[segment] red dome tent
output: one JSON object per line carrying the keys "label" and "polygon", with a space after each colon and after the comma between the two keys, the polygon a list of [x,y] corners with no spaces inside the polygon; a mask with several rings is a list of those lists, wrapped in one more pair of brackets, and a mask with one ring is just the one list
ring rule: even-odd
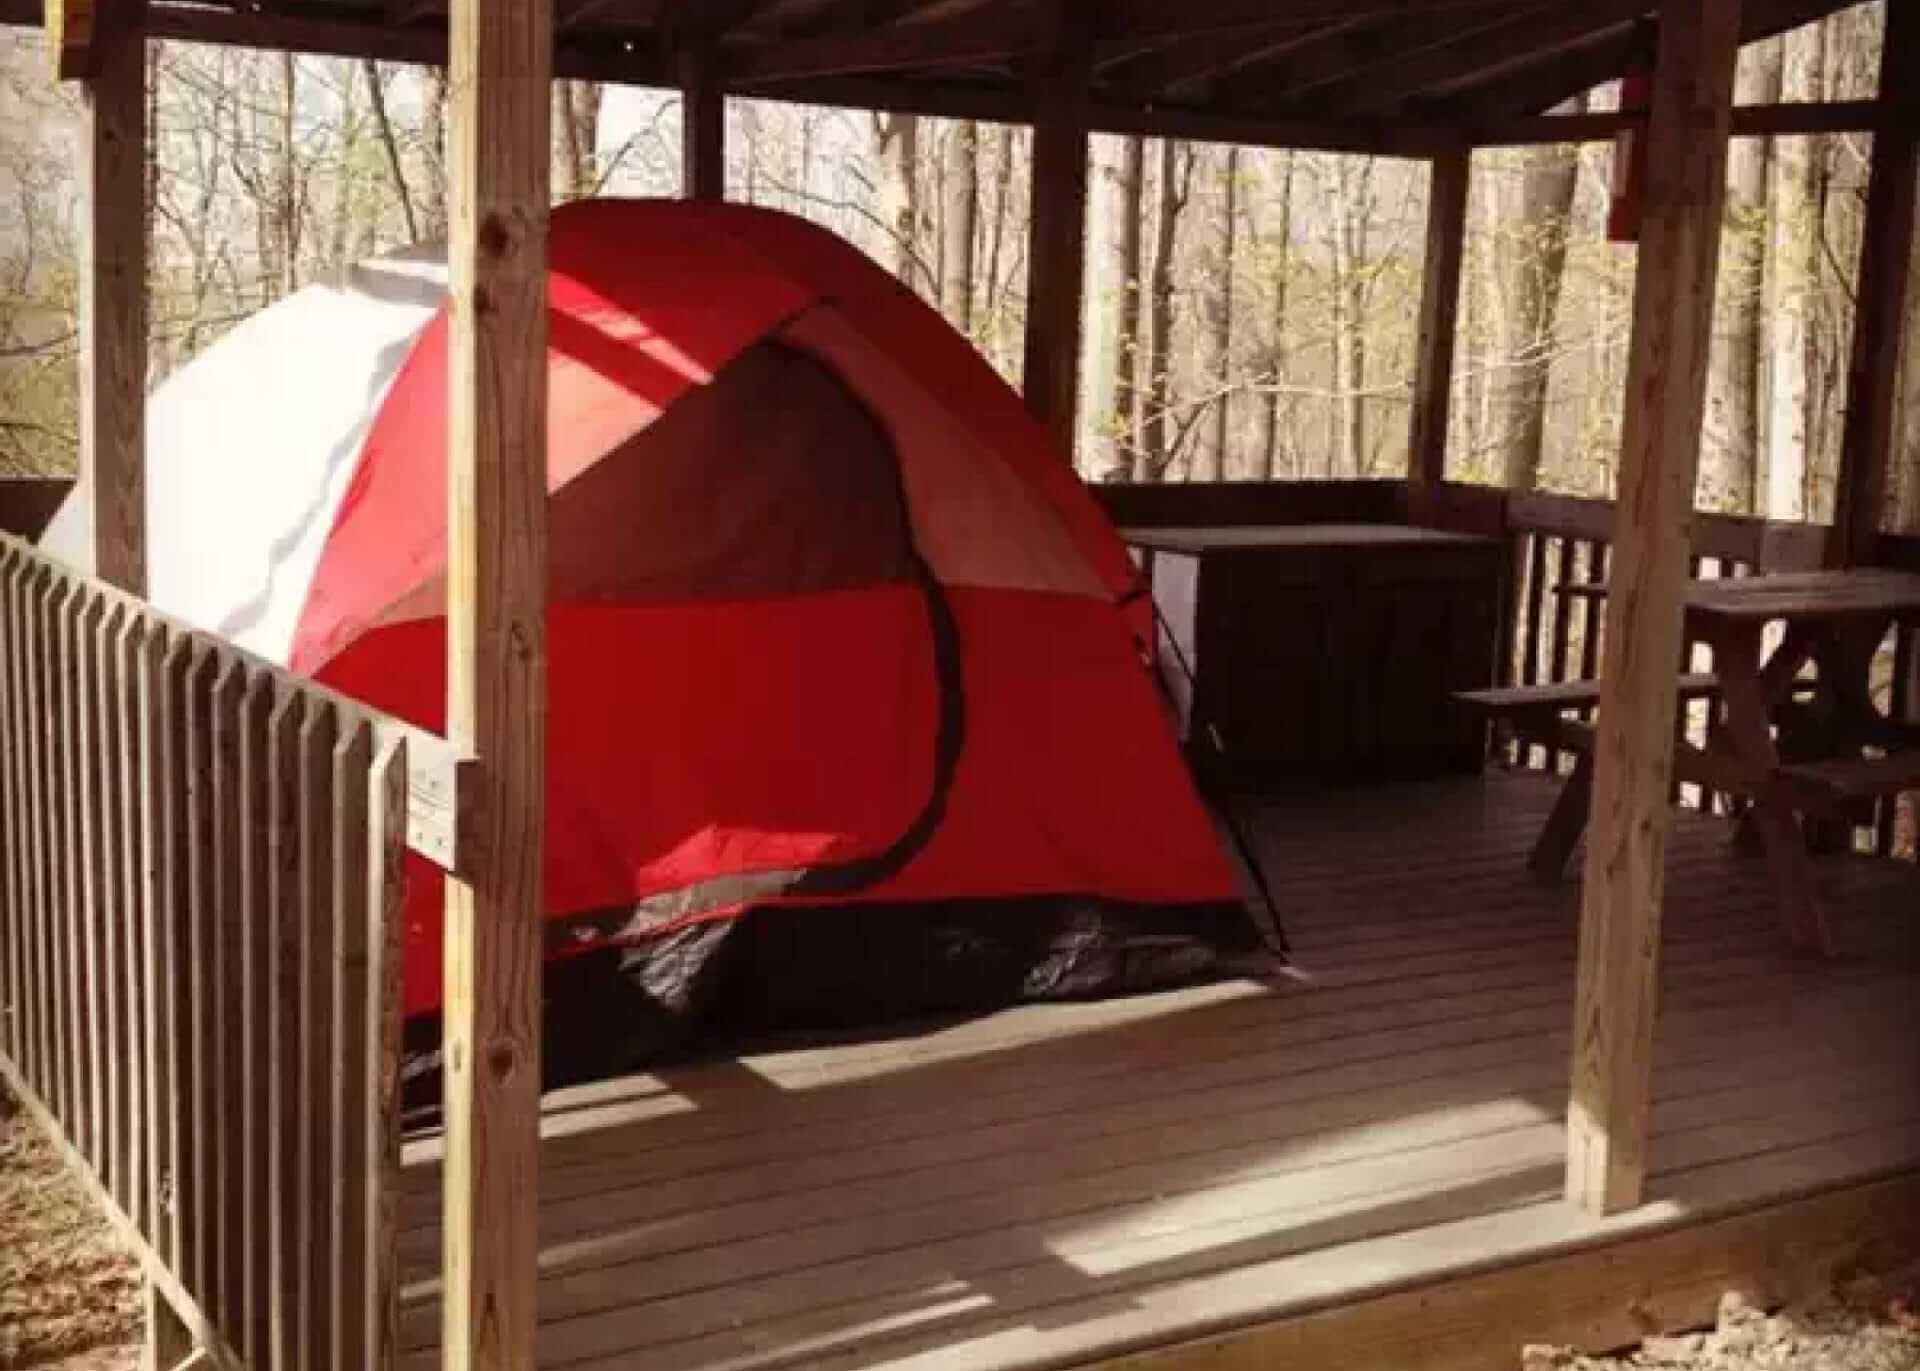
{"label": "red dome tent", "polygon": [[[1124,989],[1212,973],[1263,948],[1160,710],[1138,643],[1145,614],[1130,559],[1093,501],[1009,388],[940,318],[850,246],[801,220],[744,206],[595,200],[559,209],[551,223],[550,460],[551,579],[547,895],[553,956],[617,948],[624,980],[674,1019],[705,1012],[709,980],[732,978],[761,1010],[865,1014]],[[447,316],[425,312],[350,462],[284,651],[293,668],[435,730],[443,715]],[[421,865],[409,905],[407,1007],[415,1014],[438,1006],[441,883]]]}

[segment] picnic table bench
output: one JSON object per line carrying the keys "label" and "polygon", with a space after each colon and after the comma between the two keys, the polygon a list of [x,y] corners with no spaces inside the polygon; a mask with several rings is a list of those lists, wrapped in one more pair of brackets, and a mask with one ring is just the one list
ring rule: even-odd
{"label": "picnic table bench", "polygon": [[[1796,947],[1832,952],[1832,931],[1811,876],[1801,818],[1845,819],[1858,803],[1920,788],[1920,725],[1890,718],[1872,702],[1872,663],[1891,626],[1920,621],[1920,575],[1876,569],[1696,580],[1688,592],[1685,610],[1688,637],[1711,648],[1715,672],[1681,676],[1676,694],[1682,705],[1707,698],[1717,703],[1705,746],[1681,738],[1675,751],[1675,779],[1706,785],[1744,801],[1743,823],[1765,855],[1776,879],[1784,927]],[[1528,860],[1543,879],[1560,878],[1587,822],[1592,786],[1592,725],[1566,714],[1599,707],[1600,682],[1574,682],[1459,692],[1459,704],[1531,741],[1574,753],[1577,762]],[[1776,647],[1765,652],[1765,629],[1779,622],[1786,627]],[[1569,594],[1604,596],[1604,583],[1564,587]],[[1790,719],[1791,746],[1786,757],[1775,730]]]}

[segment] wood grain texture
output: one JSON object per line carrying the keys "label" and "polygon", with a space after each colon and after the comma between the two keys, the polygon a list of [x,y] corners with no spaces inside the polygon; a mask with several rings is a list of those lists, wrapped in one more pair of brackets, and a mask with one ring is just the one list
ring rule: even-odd
{"label": "wood grain texture", "polygon": [[447,1136],[444,1342],[449,1371],[521,1371],[531,1363],[535,1296],[535,1197],[537,1192],[547,687],[546,292],[552,0],[454,0],[450,25],[456,199],[450,256],[452,272],[448,564],[449,738],[479,759],[478,849],[469,876],[447,882],[444,1016]]}
{"label": "wood grain texture", "polygon": [[1048,11],[1052,28],[1033,57],[1028,77],[1034,113],[1028,291],[1022,389],[1029,407],[1047,429],[1060,455],[1071,463],[1075,450],[1084,290],[1089,145],[1087,117],[1095,18],[1086,0],[1065,0]]}
{"label": "wood grain texture", "polygon": [[332,896],[331,943],[325,963],[330,973],[331,1033],[328,1045],[329,1076],[321,1097],[327,1101],[331,1194],[328,1246],[333,1272],[329,1285],[328,1344],[339,1367],[374,1364],[362,1361],[368,1338],[367,1270],[369,1189],[377,1178],[364,1149],[372,1100],[373,1062],[369,1054],[368,980],[371,926],[368,829],[373,732],[362,720],[345,720],[332,757],[333,845],[329,858]]}
{"label": "wood grain texture", "polygon": [[406,878],[407,746],[403,738],[384,741],[373,763],[368,824],[369,914],[373,921],[368,942],[367,1040],[374,1059],[373,1100],[361,1145],[368,1176],[364,1299],[367,1307],[367,1341],[363,1364],[375,1371],[390,1371],[398,1357],[400,1290],[398,1240],[402,1158],[401,1085]]}
{"label": "wood grain texture", "polygon": [[1450,408],[1472,154],[1462,149],[1433,159],[1430,172],[1427,227],[1409,445],[1409,478],[1411,507],[1416,522],[1434,523],[1438,494],[1445,481]]}
{"label": "wood grain texture", "polygon": [[146,527],[145,416],[147,360],[147,151],[146,44],[144,34],[129,19],[137,7],[123,0],[101,0],[114,12],[92,37],[93,69],[82,90],[79,349],[80,367],[80,447],[82,482],[91,500],[95,572],[105,580],[139,595],[146,587]]}
{"label": "wood grain texture", "polygon": [[1874,136],[1855,297],[1856,307],[1847,380],[1831,557],[1838,566],[1869,561],[1886,514],[1887,493],[1891,487],[1903,353],[1920,342],[1906,337],[1905,304],[1914,263],[1917,181],[1920,177],[1920,6],[1897,3],[1888,5],[1878,89],[1887,125]]}
{"label": "wood grain texture", "polygon": [[1740,35],[1740,0],[1672,0],[1660,9],[1661,40],[1648,129],[1647,178],[1628,370],[1619,490],[1620,520],[1613,547],[1595,763],[1593,811],[1586,862],[1568,1137],[1568,1197],[1590,1213],[1611,1213],[1639,1205],[1644,1187],[1650,1057],[1656,1008],[1667,823],[1675,739],[1676,664],[1682,648],[1682,617],[1720,236],[1733,71]]}
{"label": "wood grain texture", "polygon": [[[1524,858],[1556,791],[1546,778],[1494,775],[1484,780],[1299,792],[1251,807],[1249,818],[1308,975],[1279,985],[1230,983],[1090,1004],[1043,1006],[871,1035],[737,1044],[709,1059],[550,1094],[541,1193],[540,1365],[677,1371],[1078,1366],[1217,1331],[1251,1335],[1264,1324],[1400,1290],[1439,1296],[1469,1275],[1611,1246],[1596,1262],[1631,1269],[1644,1238],[1920,1165],[1913,998],[1920,961],[1887,952],[1814,967],[1790,959],[1772,933],[1772,883],[1763,863],[1732,850],[1721,822],[1677,814],[1651,1152],[1654,1204],[1609,1221],[1585,1218],[1560,1198],[1578,891],[1531,882]],[[1911,936],[1920,873],[1904,863],[1822,860],[1818,876],[1860,939]],[[419,1147],[402,1250],[417,1281],[437,1262],[436,1170]],[[1496,1353],[1552,1331],[1551,1310],[1517,1301],[1479,1331]],[[405,1366],[432,1365],[439,1310],[417,1285],[407,1297]]]}

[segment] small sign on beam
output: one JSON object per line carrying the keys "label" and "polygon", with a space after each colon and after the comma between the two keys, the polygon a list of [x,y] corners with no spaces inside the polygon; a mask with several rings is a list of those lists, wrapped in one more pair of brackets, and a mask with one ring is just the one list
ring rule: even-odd
{"label": "small sign on beam", "polygon": [[97,0],[45,0],[44,19],[46,43],[54,62],[57,76],[62,80],[91,77],[97,73]]}

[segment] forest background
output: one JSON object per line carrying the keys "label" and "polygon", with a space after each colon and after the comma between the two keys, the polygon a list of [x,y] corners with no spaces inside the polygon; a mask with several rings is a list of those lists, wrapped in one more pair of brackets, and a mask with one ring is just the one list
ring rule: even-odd
{"label": "forest background", "polygon": [[[1093,139],[1078,466],[1089,481],[1263,480],[1403,475],[1428,188],[1424,162],[1105,136]],[[447,82],[431,69],[167,43],[154,45],[150,85],[153,321],[150,378],[156,385],[248,315],[366,258],[441,240],[447,216]],[[1474,159],[1449,461],[1453,478],[1586,496],[1612,493],[1635,249],[1605,241],[1610,144],[1482,151]],[[1830,520],[1871,135],[1734,140],[1699,495],[1700,508],[1794,520]],[[1024,330],[1030,134],[1020,127],[735,99],[728,104],[728,196],[806,215],[861,245],[946,316],[1012,379]],[[65,473],[75,462],[75,123],[72,96],[53,85],[37,34],[0,34],[0,475]],[[555,197],[675,194],[680,183],[678,94],[564,81],[554,89]],[[1874,95],[1883,19],[1876,1],[1746,49],[1737,74],[1739,102],[1850,100]],[[1920,346],[1905,357],[1889,527],[1920,529]],[[1599,87],[1563,109],[1617,108],[1617,87]],[[1920,339],[1920,272],[1916,274],[1909,335]]]}

